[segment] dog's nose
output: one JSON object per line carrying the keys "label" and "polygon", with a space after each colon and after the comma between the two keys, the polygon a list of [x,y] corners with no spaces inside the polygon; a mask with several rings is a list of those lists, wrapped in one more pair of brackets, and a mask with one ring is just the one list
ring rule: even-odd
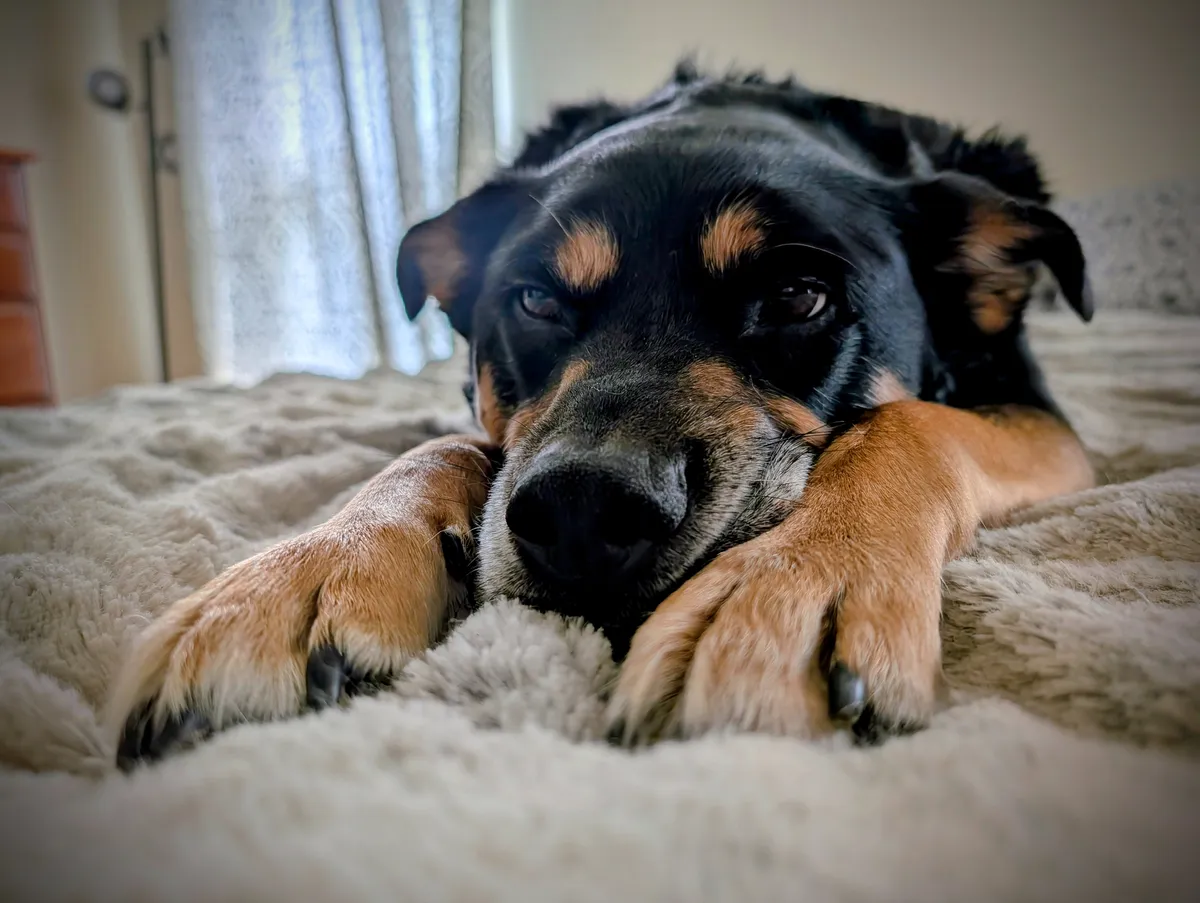
{"label": "dog's nose", "polygon": [[687,490],[683,458],[641,449],[577,449],[557,443],[540,452],[515,487],[506,510],[506,522],[528,566],[537,576],[567,583],[590,582],[612,585],[635,575],[679,528],[687,511]]}

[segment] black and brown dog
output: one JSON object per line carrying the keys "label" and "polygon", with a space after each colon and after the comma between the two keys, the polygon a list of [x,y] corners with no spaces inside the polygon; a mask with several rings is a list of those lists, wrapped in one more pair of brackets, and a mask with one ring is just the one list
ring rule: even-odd
{"label": "black and brown dog", "polygon": [[922,725],[934,709],[940,677],[940,573],[981,524],[1024,504],[1089,486],[1094,477],[1079,443],[1057,410],[1027,349],[1021,319],[1039,263],[1048,266],[1068,303],[1086,320],[1091,312],[1081,248],[1070,228],[1049,210],[1039,168],[1022,143],[991,135],[975,141],[941,122],[750,75],[709,78],[684,65],[665,88],[636,105],[594,103],[562,109],[492,181],[404,237],[396,270],[410,315],[432,295],[470,345],[472,402],[486,437],[450,436],[413,449],[377,476],[332,521],[235,566],[167,611],[142,637],[112,696],[124,763],[152,757],[231,721],[285,716],[337,701],[372,677],[393,672],[435,640],[472,585],[481,600],[508,595],[603,627],[624,662],[611,701],[613,736],[624,743],[733,727],[810,737],[845,725],[867,736]]}

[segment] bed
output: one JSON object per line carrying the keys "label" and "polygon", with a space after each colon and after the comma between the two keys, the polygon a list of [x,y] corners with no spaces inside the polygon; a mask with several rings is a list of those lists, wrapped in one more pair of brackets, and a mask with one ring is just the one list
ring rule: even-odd
{"label": "bed", "polygon": [[1103,478],[1099,488],[1032,507],[980,536],[975,551],[946,568],[943,637],[951,703],[923,733],[860,749],[840,737],[810,744],[760,736],[718,736],[628,753],[601,742],[602,691],[615,672],[606,641],[587,626],[531,612],[513,600],[474,612],[381,695],[294,721],[234,728],[196,750],[126,776],[114,768],[114,738],[103,733],[97,713],[124,649],[156,612],[241,558],[328,517],[393,456],[424,438],[464,426],[460,359],[433,365],[416,379],[381,373],[353,382],[284,374],[245,391],[198,382],[125,388],[51,412],[0,412],[0,899],[9,900],[655,900],[1194,900],[1200,793],[1200,347],[1194,238],[1199,191],[1186,187],[1068,207],[1095,259],[1101,311],[1087,327],[1062,311],[1031,312],[1033,342]]}

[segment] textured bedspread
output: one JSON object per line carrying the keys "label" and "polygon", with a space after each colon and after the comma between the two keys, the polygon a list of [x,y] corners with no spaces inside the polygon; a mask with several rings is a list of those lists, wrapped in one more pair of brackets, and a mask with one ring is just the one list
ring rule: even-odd
{"label": "textured bedspread", "polygon": [[1095,456],[1102,487],[1036,507],[981,535],[975,552],[946,569],[943,639],[954,702],[927,731],[870,749],[749,736],[712,738],[629,754],[597,742],[602,707],[597,693],[614,672],[606,642],[591,630],[507,604],[478,611],[380,697],[291,722],[236,728],[197,750],[127,777],[113,771],[113,740],[100,732],[96,713],[125,646],[154,613],[246,555],[329,516],[393,454],[462,420],[458,366],[442,365],[418,381],[383,375],[354,383],[285,375],[246,392],[195,385],[127,389],[53,413],[0,414],[0,899],[207,900],[225,899],[552,900],[1194,900],[1196,840],[1200,827],[1200,318],[1106,311],[1090,327],[1053,313],[1038,317],[1034,334],[1055,390]]}

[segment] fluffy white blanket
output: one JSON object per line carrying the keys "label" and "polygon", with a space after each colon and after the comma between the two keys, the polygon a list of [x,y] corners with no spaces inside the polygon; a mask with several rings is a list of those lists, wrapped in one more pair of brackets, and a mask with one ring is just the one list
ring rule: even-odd
{"label": "fluffy white blanket", "polygon": [[399,679],[392,693],[291,722],[236,728],[193,752],[125,777],[113,770],[113,738],[101,735],[96,713],[126,644],[153,615],[236,560],[330,515],[389,457],[459,418],[458,365],[437,366],[420,381],[380,376],[354,383],[287,375],[245,392],[194,384],[126,389],[52,413],[0,413],[0,899],[151,900],[763,900],[1194,900],[1200,793],[1200,319],[1113,311],[1088,328],[1060,315],[1040,317],[1034,334],[1056,392],[1091,448],[1106,485],[1037,507],[982,535],[975,553],[945,571],[945,667],[956,701],[926,732],[869,749],[750,736],[717,737],[630,754],[599,743],[600,688],[614,671],[606,642],[593,631],[508,604],[479,611]]}

